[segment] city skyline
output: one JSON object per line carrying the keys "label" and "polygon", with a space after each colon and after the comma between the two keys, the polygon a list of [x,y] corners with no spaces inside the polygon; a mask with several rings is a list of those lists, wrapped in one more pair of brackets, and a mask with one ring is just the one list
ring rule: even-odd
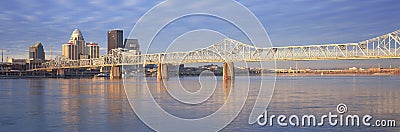
{"label": "city skyline", "polygon": [[0,48],[2,59],[0,65],[0,132],[27,131],[89,131],[100,132],[159,131],[163,132],[206,131],[238,132],[245,131],[308,131],[312,132],[329,131],[400,131],[400,87],[400,0],[91,0],[2,0],[0,4]]}
{"label": "city skyline", "polygon": [[[58,55],[61,55],[61,46],[69,36],[72,29],[79,28],[85,36],[87,42],[93,41],[99,43],[101,54],[105,54],[107,47],[107,31],[114,29],[120,29],[124,30],[124,39],[128,38],[130,30],[143,14],[152,7],[162,1],[133,1],[125,2],[117,1],[112,3],[103,1],[93,2],[87,2],[79,3],[88,8],[76,9],[66,13],[63,9],[77,6],[75,2],[65,2],[61,1],[57,2],[16,1],[8,2],[2,5],[2,9],[0,14],[2,22],[0,26],[3,30],[0,33],[1,38],[4,42],[0,47],[0,49],[5,50],[4,56],[11,58],[27,58],[28,54],[27,47],[37,42],[41,42],[44,46],[46,54],[46,58],[49,58],[49,49],[52,45],[53,58]],[[237,1],[250,9],[258,18],[267,30],[274,46],[301,45],[335,43],[357,42],[374,37],[396,30],[400,27],[399,18],[393,17],[400,12],[396,10],[397,1],[349,1],[345,0],[325,1],[257,1]],[[199,18],[178,23],[188,28],[192,25],[198,24],[195,20],[207,20],[207,18]],[[35,10],[45,7],[51,7],[45,10]],[[214,27],[218,27],[218,23],[212,22],[210,23],[216,23]]]}

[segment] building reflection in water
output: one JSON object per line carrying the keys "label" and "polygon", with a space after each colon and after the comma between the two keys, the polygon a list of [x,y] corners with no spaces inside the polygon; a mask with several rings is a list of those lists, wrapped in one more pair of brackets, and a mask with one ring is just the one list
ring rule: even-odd
{"label": "building reflection in water", "polygon": [[63,125],[66,131],[74,131],[91,130],[100,126],[106,128],[112,127],[114,132],[118,128],[123,128],[121,123],[124,117],[123,118],[124,109],[130,112],[129,105],[126,99],[123,87],[121,81],[114,81],[106,79],[86,79],[76,80],[61,80],[61,93],[62,97],[61,104],[61,108],[63,115]]}
{"label": "building reflection in water", "polygon": [[[146,92],[142,89],[149,89],[152,97],[162,109],[173,115],[184,118],[197,118],[206,116],[211,114],[217,111],[227,100],[230,92],[233,86],[233,81],[211,80],[203,80],[203,87],[215,83],[215,91],[211,95],[192,96],[195,98],[205,99],[207,100],[199,104],[187,104],[180,101],[176,99],[171,95],[169,90],[175,89],[181,89],[177,87],[182,87],[186,90],[193,93],[200,89],[201,86],[197,77],[187,77],[183,78],[171,78],[167,80],[159,81],[155,79],[151,78],[141,79],[135,79],[131,78],[126,82],[131,82],[128,91],[128,95],[132,95],[132,97],[128,97],[133,100],[144,100],[138,96],[136,92]],[[139,88],[142,90],[133,90]],[[140,81],[142,83],[136,83]],[[210,98],[204,98],[210,96]],[[212,81],[214,82],[207,82]]]}
{"label": "building reflection in water", "polygon": [[124,127],[120,122],[123,122],[124,114],[123,114],[126,109],[123,104],[127,104],[126,97],[123,85],[120,81],[121,80],[110,80],[110,82],[106,84],[107,96],[107,120],[110,122],[108,123],[112,129],[109,130],[112,131],[122,131]]}
{"label": "building reflection in water", "polygon": [[79,125],[82,117],[81,117],[79,109],[81,108],[80,103],[81,100],[79,99],[80,93],[80,87],[79,85],[80,81],[75,79],[69,79],[67,80],[65,79],[60,81],[62,98],[61,103],[61,108],[63,115],[62,119],[65,132],[66,131],[79,131]]}
{"label": "building reflection in water", "polygon": [[29,100],[28,107],[28,113],[31,118],[29,119],[28,120],[31,127],[30,129],[35,131],[39,131],[45,125],[47,121],[46,118],[46,114],[48,111],[46,110],[47,106],[46,107],[47,104],[45,96],[46,92],[46,86],[44,80],[38,80],[34,79],[36,80],[27,80],[29,89],[28,95],[28,102]]}
{"label": "building reflection in water", "polygon": [[[122,80],[97,79],[27,79],[2,81],[1,98],[2,105],[0,122],[6,130],[21,129],[29,131],[53,131],[57,130],[70,131],[134,131],[138,129],[148,129],[133,112],[125,96]],[[395,76],[368,76],[354,77],[350,76],[330,77],[278,77],[274,94],[268,109],[269,114],[325,114],[329,112],[336,112],[336,107],[340,102],[347,105],[349,114],[370,114],[379,119],[391,119],[400,120],[400,94],[398,86],[400,80]],[[200,88],[199,79],[195,77],[187,77],[183,78],[171,78],[163,83],[159,83],[155,78],[137,78],[126,81],[126,90],[131,100],[140,95],[145,95],[145,89],[149,89],[153,97],[162,108],[173,115],[184,118],[198,118],[212,114],[226,102],[233,101],[227,109],[235,109],[239,103],[240,98],[230,98],[230,95],[246,92],[243,88],[250,84],[249,98],[250,102],[254,102],[258,92],[259,84],[255,83],[248,84],[240,78],[233,81],[227,81],[217,80],[215,92],[207,101],[197,105],[184,104],[174,99],[169,95],[168,90],[177,86],[173,82],[180,81],[184,87],[193,92]],[[250,103],[244,107],[241,115],[230,126],[247,130],[248,126],[242,126],[248,122],[248,115],[255,103]],[[160,113],[154,113],[154,117],[158,117]],[[365,131],[369,129],[360,128]],[[229,126],[226,130],[230,131]],[[227,113],[233,112],[228,110]]]}
{"label": "building reflection in water", "polygon": [[[393,119],[393,113],[400,113],[400,106],[398,103],[400,93],[396,83],[388,82],[384,79],[377,82],[376,77],[332,78],[321,79],[317,77],[279,77],[276,84],[275,93],[268,108],[272,114],[275,112],[280,112],[286,114],[319,114],[329,112],[335,112],[337,103],[345,103],[349,108],[349,112],[356,113],[368,114],[389,119]],[[127,125],[136,125],[142,123],[138,120],[127,123],[125,118],[131,116],[126,113],[132,112],[124,93],[124,86],[120,80],[104,80],[95,79],[82,81],[74,80],[62,80],[61,86],[62,94],[62,107],[64,127],[66,131],[85,130],[90,130],[95,126],[98,130],[99,125],[107,125],[103,127],[112,131],[124,131]],[[217,80],[216,89],[212,96],[206,101],[197,105],[191,105],[185,104],[175,99],[169,94],[168,89],[177,87],[176,81],[180,81],[183,87],[189,91],[194,92],[200,88],[199,81],[197,78],[186,77],[188,78],[173,78],[159,83],[155,78],[132,78],[126,82],[128,95],[144,95],[145,89],[149,89],[152,96],[161,108],[173,115],[183,118],[197,118],[206,116],[211,114],[218,110],[223,104],[230,100],[229,95],[244,91],[240,91],[240,88],[247,87],[248,84],[242,80],[228,81]],[[250,84],[250,95],[255,96],[250,98],[254,99],[257,95],[259,84]],[[227,109],[235,109],[239,99],[231,98],[233,102]],[[245,106],[245,113],[249,113],[253,105]],[[240,120],[247,121],[249,115],[244,115]],[[35,82],[31,85],[41,85],[40,82]],[[44,111],[37,107],[31,107],[40,111]],[[39,92],[32,92],[32,94],[44,94]],[[138,99],[133,96],[129,99]],[[157,112],[153,115],[157,117]],[[36,98],[37,101],[41,100]]]}

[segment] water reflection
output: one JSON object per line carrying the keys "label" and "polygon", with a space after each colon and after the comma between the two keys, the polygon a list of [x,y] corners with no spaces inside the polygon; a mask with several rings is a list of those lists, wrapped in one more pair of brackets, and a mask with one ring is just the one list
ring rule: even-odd
{"label": "water reflection", "polygon": [[125,130],[123,129],[124,115],[124,110],[129,112],[129,105],[126,100],[124,92],[123,86],[120,81],[107,80],[99,79],[87,79],[83,80],[61,80],[62,98],[61,105],[62,103],[63,121],[64,131],[79,131],[94,130],[100,128],[114,128],[112,130]]}
{"label": "water reflection", "polygon": [[78,96],[80,96],[79,86],[80,82],[81,81],[73,79],[75,80],[70,79],[72,80],[60,80],[61,90],[61,96],[62,94],[61,101],[61,110],[63,114],[62,120],[64,128],[63,127],[64,131],[78,131],[81,118],[79,113],[80,103]]}
{"label": "water reflection", "polygon": [[229,94],[231,90],[233,85],[233,81],[231,80],[225,80],[221,83],[223,83],[223,88],[222,89],[224,94],[223,99],[224,103],[226,101]]}
{"label": "water reflection", "polygon": [[[127,92],[129,100],[132,101],[133,105],[135,111],[139,111],[140,115],[147,123],[152,124],[152,127],[164,128],[174,130],[173,126],[180,124],[180,126],[187,128],[190,127],[209,126],[207,128],[221,126],[215,124],[224,124],[234,118],[240,110],[244,103],[248,89],[248,79],[241,79],[237,81],[224,81],[207,77],[202,79],[197,77],[185,77],[183,78],[173,78],[162,81],[162,82],[146,78],[146,80],[135,79],[131,78],[124,80],[127,86]],[[196,92],[196,90],[209,89],[210,86],[215,87],[215,91],[210,95],[197,94],[195,93],[190,97],[193,99],[202,99],[206,98],[207,100],[198,104],[189,104],[182,101],[171,96],[171,91],[181,86],[187,91]],[[201,124],[195,124],[201,120],[178,120],[175,117],[186,119],[197,119],[202,118]],[[162,119],[167,123],[161,123],[158,119]],[[149,89],[149,93],[143,92]],[[145,93],[141,95],[137,93]],[[172,117],[168,114],[176,116]],[[215,83],[215,86],[210,84]],[[138,80],[144,82],[137,82]],[[203,120],[207,120],[207,122],[203,121]]]}
{"label": "water reflection", "polygon": [[27,114],[33,119],[29,120],[28,120],[30,124],[34,124],[32,128],[29,129],[36,130],[40,130],[41,127],[45,127],[42,122],[46,122],[46,117],[45,119],[46,111],[46,107],[45,88],[45,84],[43,80],[28,80],[28,86],[30,87],[28,95],[29,104],[28,102],[27,106],[28,104],[28,109]]}
{"label": "water reflection", "polygon": [[122,131],[123,126],[124,125],[119,122],[123,122],[124,103],[125,104],[127,104],[127,101],[122,101],[127,99],[124,91],[123,86],[119,81],[113,81],[112,83],[108,83],[107,88],[107,105],[108,109],[107,110],[109,114],[107,116],[107,120],[108,120],[110,125],[109,127],[115,129],[110,129],[108,130],[115,131]]}
{"label": "water reflection", "polygon": [[[171,96],[167,89],[172,88],[181,87],[174,82],[179,80],[170,79],[167,81],[159,82],[155,82],[151,80],[146,81],[148,87],[154,98],[160,107],[171,114],[182,118],[186,118],[190,119],[204,117],[211,114],[220,109],[222,105],[226,102],[230,92],[233,86],[233,81],[218,81],[216,85],[216,89],[209,99],[202,103],[194,105],[187,104],[180,101]],[[201,85],[199,83],[197,79],[190,78],[186,78],[181,81],[182,87],[189,91],[194,92],[200,89]],[[194,96],[192,98],[204,98],[206,97]],[[141,85],[141,88],[146,89],[148,88],[145,86]],[[131,99],[136,99],[135,97]]]}
{"label": "water reflection", "polygon": [[[336,106],[340,103],[345,103],[348,108],[348,114],[358,114],[362,115],[367,114],[373,115],[375,119],[393,119],[400,120],[399,116],[400,112],[399,108],[400,92],[396,83],[399,83],[398,77],[378,77],[368,76],[364,77],[356,76],[346,76],[344,77],[279,77],[273,98],[269,107],[269,114],[312,114],[319,115],[326,114],[329,112],[336,112]],[[366,127],[361,127],[356,130],[382,130],[378,128]],[[317,128],[305,128],[308,130],[320,130]],[[386,128],[383,130],[390,130],[394,128]],[[351,130],[353,128],[342,128]]]}
{"label": "water reflection", "polygon": [[[384,77],[392,81],[378,79],[375,77],[331,77],[324,79],[320,79],[319,77],[315,77],[293,78],[289,77],[278,80],[276,89],[271,106],[275,106],[274,109],[281,110],[303,109],[312,108],[320,109],[325,111],[334,109],[336,104],[344,103],[351,107],[352,107],[352,112],[364,112],[362,113],[370,112],[378,114],[400,113],[400,105],[397,103],[400,98],[400,93],[398,88],[391,77]],[[385,83],[384,87],[381,83]]]}
{"label": "water reflection", "polygon": [[[0,92],[0,131],[89,131],[151,131],[135,114],[132,110],[125,95],[124,86],[121,80],[97,79],[38,79],[0,80],[1,87]],[[371,114],[377,119],[394,119],[400,122],[400,90],[398,86],[400,82],[400,76],[371,76],[305,77],[278,77],[274,94],[268,109],[271,114],[314,114],[318,115],[336,111],[336,104],[345,103],[349,109],[349,114]],[[227,81],[217,80],[215,93],[204,103],[197,105],[190,105],[184,104],[172,98],[168,92],[168,87],[174,87],[176,79],[172,78],[160,84],[155,78],[132,78],[128,83],[127,92],[133,92],[133,95],[146,95],[144,88],[148,87],[157,104],[171,114],[184,118],[197,118],[206,116],[216,111],[229,100],[234,101],[227,109],[236,109],[240,99],[230,99],[230,94],[236,94],[245,92],[242,88],[247,86],[247,82],[240,79],[233,81]],[[224,130],[229,131],[324,131],[331,131],[339,129],[339,131],[398,131],[400,128],[346,127],[286,128],[274,127],[261,127],[247,123],[254,101],[257,96],[259,84],[251,82],[248,101],[239,116]],[[187,77],[179,80],[189,90],[194,91],[200,87],[198,78]],[[158,113],[154,113],[154,118],[160,118]],[[141,100],[145,106],[147,100]],[[257,76],[250,79],[257,80]],[[227,115],[233,111],[227,111]],[[144,111],[153,112],[147,109]]]}

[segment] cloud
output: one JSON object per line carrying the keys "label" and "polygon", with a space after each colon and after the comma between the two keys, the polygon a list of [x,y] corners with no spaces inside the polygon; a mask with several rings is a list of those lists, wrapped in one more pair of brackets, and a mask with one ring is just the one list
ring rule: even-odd
{"label": "cloud", "polygon": [[44,25],[46,25],[59,24],[60,23],[69,21],[71,18],[66,16],[62,16],[58,17],[51,17],[50,20],[46,21],[43,22]]}
{"label": "cloud", "polygon": [[89,16],[89,17],[82,18],[78,21],[74,22],[74,24],[78,24],[91,23],[97,20],[100,20],[98,18],[93,16]]}
{"label": "cloud", "polygon": [[138,5],[143,1],[139,0],[130,0],[122,2],[122,6],[129,7],[133,7]]}
{"label": "cloud", "polygon": [[[368,1],[333,0],[329,1],[307,0],[291,1],[239,0],[237,1],[250,9],[260,20],[269,33],[274,45],[278,46],[351,42],[355,42],[381,35],[394,30],[400,27],[400,17],[396,17],[400,12],[397,8],[400,2],[395,0]],[[80,28],[84,34],[86,40],[97,42],[101,45],[104,51],[106,48],[106,31],[110,29],[119,28],[123,28],[125,33],[128,34],[133,26],[141,16],[148,10],[157,4],[162,0],[152,1],[133,0],[125,1],[120,0],[110,1],[103,0],[99,1],[59,0],[55,1],[23,0],[17,0],[13,1],[0,1],[0,38],[3,42],[0,46],[0,48],[13,50],[15,48],[24,49],[12,53],[16,55],[26,55],[25,50],[36,41],[40,41],[47,47],[52,44],[54,50],[61,50],[61,45],[69,39],[69,36],[74,28]],[[193,17],[184,21],[180,21],[178,26],[173,24],[170,36],[165,35],[165,37],[177,36],[182,32],[188,29],[196,28],[203,23],[208,23],[207,28],[216,28],[216,30],[223,32],[229,32],[231,26],[221,26],[223,23],[207,18],[197,18]],[[205,7],[207,1],[195,1],[196,4],[182,4],[186,2],[177,1],[178,7],[198,8]],[[222,4],[220,10],[226,11],[230,11],[233,16],[240,18],[240,14],[236,13],[236,10]],[[178,12],[183,10],[183,8],[175,8],[162,13]],[[161,13],[154,23],[166,20]],[[230,36],[240,36],[241,34],[232,33]],[[146,22],[151,26],[151,22]],[[18,44],[19,47],[12,46]],[[21,40],[21,42],[14,41]]]}

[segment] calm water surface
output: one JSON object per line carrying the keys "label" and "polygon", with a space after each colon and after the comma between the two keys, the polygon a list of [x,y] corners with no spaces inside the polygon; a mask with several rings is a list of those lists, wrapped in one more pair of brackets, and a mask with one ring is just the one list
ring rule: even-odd
{"label": "calm water surface", "polygon": [[[0,131],[151,131],[136,115],[131,108],[124,91],[122,80],[94,79],[9,79],[0,81]],[[330,112],[336,112],[336,106],[340,103],[346,103],[349,114],[369,114],[378,119],[395,119],[399,125],[400,119],[400,76],[330,76],[298,77],[277,77],[276,87],[268,110],[269,114],[285,115],[296,114],[310,114],[321,115]],[[170,97],[165,85],[156,81],[152,78],[148,78],[148,85],[152,94],[159,105],[168,112],[179,117],[190,118],[197,118],[206,116],[218,110],[226,100],[230,91],[245,84],[247,77],[237,77],[234,83],[217,80],[215,93],[205,102],[200,105],[185,106]],[[333,127],[326,125],[322,127],[289,127],[248,125],[248,118],[258,92],[259,83],[251,83],[249,95],[243,109],[235,120],[222,131],[321,131],[325,130],[332,131],[400,131],[400,127],[390,128],[358,127]],[[166,83],[180,81],[188,91],[196,91],[200,86],[197,77],[186,77],[181,79],[173,78],[169,79]],[[254,76],[250,80],[256,80],[261,78]]]}

